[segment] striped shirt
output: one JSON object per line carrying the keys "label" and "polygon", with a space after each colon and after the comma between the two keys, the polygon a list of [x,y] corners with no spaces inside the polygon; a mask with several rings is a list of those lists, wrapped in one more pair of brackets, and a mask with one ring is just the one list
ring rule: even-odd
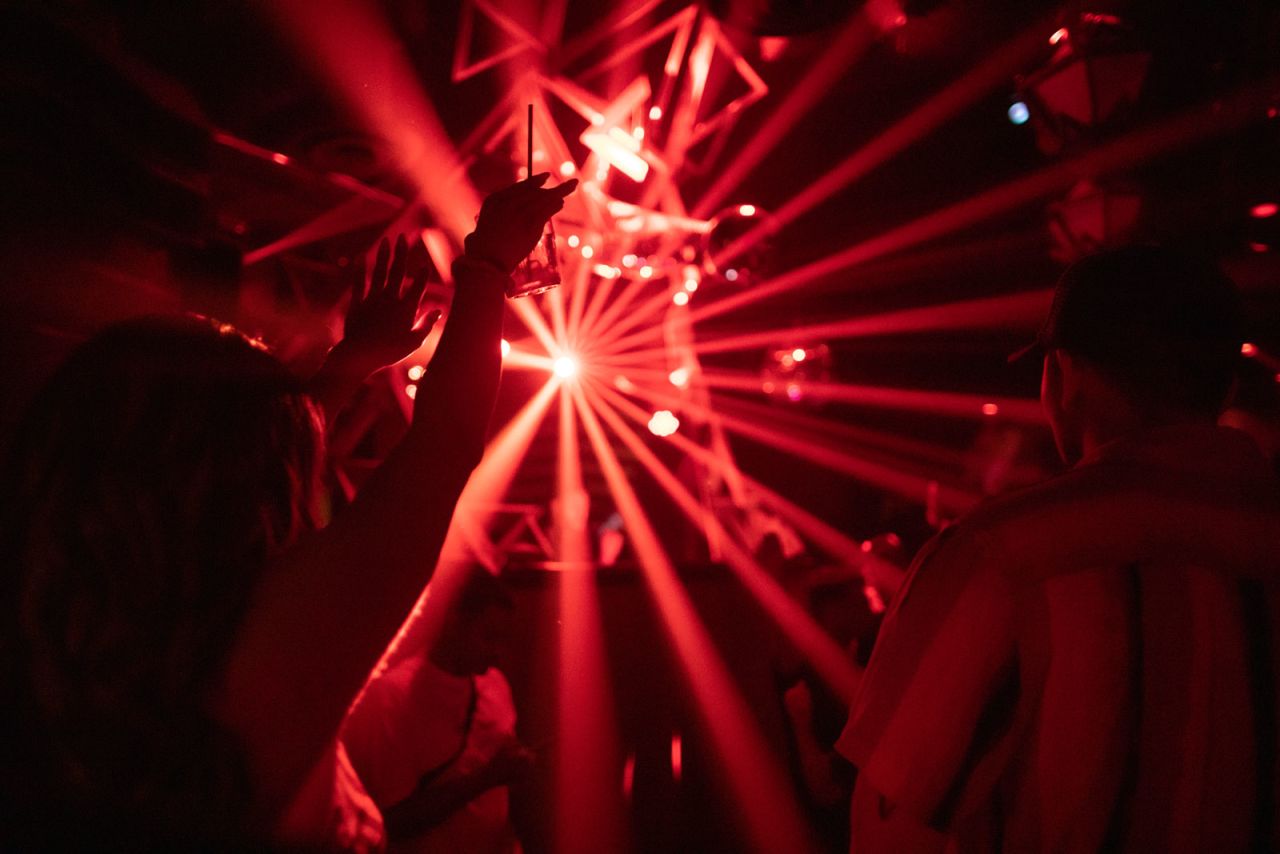
{"label": "striped shirt", "polygon": [[1276,769],[1275,616],[1280,613],[1280,493],[1261,455],[1246,436],[1228,429],[1182,426],[1110,446],[1069,474],[977,510],[932,540],[919,555],[886,621],[838,749],[860,768],[860,780],[923,823],[948,833],[953,850],[1072,851],[1239,851],[1273,835]]}

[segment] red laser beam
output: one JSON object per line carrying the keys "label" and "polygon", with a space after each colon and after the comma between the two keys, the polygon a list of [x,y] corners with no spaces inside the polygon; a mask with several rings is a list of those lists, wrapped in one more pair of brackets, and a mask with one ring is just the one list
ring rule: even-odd
{"label": "red laser beam", "polygon": [[[786,328],[700,340],[695,346],[696,353],[705,354],[772,346],[780,340],[797,341],[818,341],[935,331],[972,330],[1031,329],[1038,324],[1050,305],[1053,291],[1044,289],[913,308]],[[660,336],[660,331],[646,330],[615,341],[610,346],[615,352]],[[611,360],[620,364],[648,361],[665,349],[651,348],[614,356]],[[700,319],[701,310],[694,310],[689,320]]]}
{"label": "red laser beam", "polygon": [[[858,567],[868,580],[874,580],[878,587],[892,594],[900,585],[903,573],[900,569],[862,550],[861,544],[757,480],[742,472],[729,460],[679,434],[674,434],[667,440],[699,463],[728,476],[730,471],[743,482],[752,494],[825,552],[851,567]],[[596,384],[593,390],[619,411],[638,424],[643,425],[648,416],[647,411],[602,384]]]}
{"label": "red laser beam", "polygon": [[740,294],[701,306],[690,315],[694,323],[793,290],[818,278],[932,240],[1064,190],[1075,184],[1082,175],[1100,176],[1242,128],[1262,119],[1277,81],[1271,80],[1224,98],[1186,110],[1108,142],[1075,157],[949,205],[826,258],[811,263]]}
{"label": "red laser beam", "polygon": [[728,166],[695,206],[693,216],[700,218],[710,216],[740,183],[814,105],[829,92],[830,86],[861,58],[879,35],[879,29],[860,12],[853,15],[801,80],[786,96],[741,151],[737,152]]}
{"label": "red laser beam", "polygon": [[748,419],[741,418],[688,402],[674,396],[632,384],[632,393],[665,408],[675,407],[710,421],[718,421],[725,429],[783,452],[831,469],[890,492],[921,502],[927,501],[931,489],[937,489],[939,505],[952,510],[963,511],[976,504],[976,495],[968,490],[941,484],[933,478],[851,455],[837,448],[809,441]]}
{"label": "red laser beam", "polygon": [[458,161],[453,145],[430,100],[426,97],[396,35],[373,7],[355,3],[329,4],[322,15],[306,0],[285,0],[267,7],[275,11],[283,30],[350,109],[361,118],[367,128],[388,141],[401,171],[411,180],[419,198],[457,242],[473,227],[472,217],[481,201],[461,170],[456,168]]}
{"label": "red laser beam", "polygon": [[[443,546],[435,579],[451,578],[456,568],[468,563],[478,540],[469,541],[467,530],[481,531],[492,516],[492,508],[505,492],[530,445],[559,385],[553,374],[539,391],[527,402],[488,445],[484,456],[470,478],[459,499]],[[430,646],[439,630],[443,613],[439,600],[433,604],[431,590],[436,585],[434,581],[425,588],[373,672],[380,673],[393,663]],[[486,555],[477,555],[483,563]]]}
{"label": "red laser beam", "polygon": [[563,386],[559,396],[559,427],[556,523],[561,571],[559,575],[560,608],[559,759],[556,769],[556,850],[562,854],[620,849],[621,845],[621,810],[613,780],[618,763],[615,718],[604,655],[604,637],[587,529],[588,495],[583,484],[574,404]]}
{"label": "red laser beam", "polygon": [[733,793],[755,848],[763,852],[801,852],[807,850],[808,832],[783,773],[751,719],[751,714],[718,654],[631,486],[597,418],[584,399],[580,386],[571,390],[578,415],[622,517],[654,599],[685,676],[729,790]]}
{"label": "red laser beam", "polygon": [[736,543],[715,517],[704,513],[700,504],[636,434],[607,403],[587,389],[585,393],[593,408],[664,490],[694,526],[707,527],[707,540],[719,543],[728,564],[740,581],[787,637],[842,699],[851,701],[860,675],[844,652],[752,557],[743,547]]}
{"label": "red laser beam", "polygon": [[1028,28],[999,48],[983,61],[884,131],[786,203],[756,227],[724,248],[715,260],[717,264],[726,264],[746,249],[792,222],[909,147],[923,139],[997,87],[1004,86],[1043,49],[1045,35],[1054,25],[1047,20]]}

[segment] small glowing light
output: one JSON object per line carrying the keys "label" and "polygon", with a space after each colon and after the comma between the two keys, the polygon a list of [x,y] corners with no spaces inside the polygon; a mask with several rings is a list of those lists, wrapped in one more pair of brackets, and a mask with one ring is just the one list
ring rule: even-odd
{"label": "small glowing light", "polygon": [[724,278],[728,281],[733,282],[738,280],[739,274],[737,270],[733,268],[729,268],[724,271]]}
{"label": "small glowing light", "polygon": [[1252,357],[1257,353],[1257,349],[1255,345],[1248,342],[1246,342],[1241,345],[1240,353],[1247,357]]}
{"label": "small glowing light", "polygon": [[762,390],[767,394],[772,394],[776,389],[776,384],[770,380],[765,380],[762,385]]}
{"label": "small glowing light", "polygon": [[624,267],[631,268],[637,265],[638,259],[635,254],[625,254],[622,259],[622,264]]}
{"label": "small glowing light", "polygon": [[780,57],[785,51],[788,45],[789,41],[786,37],[774,36],[766,36],[759,39],[759,45],[761,58],[767,62],[773,61]]}
{"label": "small glowing light", "polygon": [[1019,101],[1015,101],[1008,109],[1008,117],[1011,122],[1016,125],[1023,125],[1030,119],[1030,110],[1026,103]]}
{"label": "small glowing light", "polygon": [[1273,202],[1268,202],[1255,205],[1251,209],[1251,216],[1258,219],[1274,217],[1280,210],[1280,206]]}
{"label": "small glowing light", "polygon": [[687,369],[682,367],[674,369],[669,373],[668,378],[672,385],[682,388],[688,384],[689,378],[689,373]]}
{"label": "small glowing light", "polygon": [[629,801],[632,796],[634,785],[636,758],[635,754],[632,753],[627,756],[623,769],[622,782],[623,794]]}
{"label": "small glowing light", "polygon": [[803,362],[807,356],[807,351],[802,348],[796,348],[791,353],[792,359],[796,362]]}
{"label": "small glowing light", "polygon": [[576,168],[572,161],[563,161],[559,168],[560,175],[566,178],[569,177],[575,172]]}
{"label": "small glowing light", "polygon": [[635,139],[640,140],[644,140],[645,132],[643,126],[635,126],[633,130],[632,134]]}
{"label": "small glowing light", "polygon": [[996,416],[999,412],[999,408],[997,404],[993,403],[984,403],[981,408],[983,415],[988,416]]}
{"label": "small glowing light", "polygon": [[673,779],[676,782],[680,782],[682,775],[682,739],[679,731],[672,734],[671,749],[671,763]]}
{"label": "small glowing light", "polygon": [[405,393],[408,398],[413,399],[416,397],[417,385],[412,383],[406,385],[405,389]]}
{"label": "small glowing light", "polygon": [[674,304],[678,306],[683,306],[688,304],[690,298],[688,292],[682,290],[674,293],[672,299]]}
{"label": "small glowing light", "polygon": [[641,266],[639,270],[639,275],[643,278],[650,278],[653,273],[653,269],[650,265],[646,264]]}
{"label": "small glowing light", "polygon": [[501,339],[500,345],[502,357],[505,358],[510,354],[511,350],[511,346],[509,342],[505,339]]}
{"label": "small glowing light", "polygon": [[870,553],[873,547],[871,540],[866,540],[861,543],[860,550],[865,553]]}
{"label": "small glowing light", "polygon": [[1049,43],[1052,45],[1056,45],[1069,37],[1069,33],[1068,29],[1064,27],[1059,29],[1052,34],[1049,39]]}
{"label": "small glowing light", "polygon": [[605,264],[596,264],[593,268],[594,273],[601,278],[610,279],[618,278],[622,272],[619,268]]}
{"label": "small glowing light", "polygon": [[1249,246],[1252,251],[1259,254],[1269,252],[1270,248],[1269,244],[1258,242],[1250,242]]}
{"label": "small glowing light", "polygon": [[272,160],[278,164],[285,165],[290,162],[290,158],[286,155],[282,153],[272,153]]}
{"label": "small glowing light", "polygon": [[787,385],[786,392],[788,399],[794,402],[800,400],[803,396],[803,390],[798,384],[792,383]]}
{"label": "small glowing light", "polygon": [[615,375],[614,382],[615,387],[626,393],[632,392],[635,388],[634,384],[624,375]]}
{"label": "small glowing light", "polygon": [[654,105],[649,109],[648,116],[650,120],[659,120],[662,118],[663,112],[660,106]]}
{"label": "small glowing light", "polygon": [[648,174],[649,164],[639,155],[640,143],[635,137],[618,127],[610,127],[606,133],[589,129],[580,136],[581,142],[600,158],[602,167],[606,169],[610,166],[616,168],[636,182],[643,182]]}
{"label": "small glowing light", "polygon": [[580,239],[578,235],[574,234],[570,234],[566,241],[569,247],[576,248],[580,243]]}
{"label": "small glowing light", "polygon": [[1270,119],[1274,119],[1280,116],[1280,108],[1274,107],[1275,106],[1268,108],[1267,113],[1267,117]]}
{"label": "small glowing light", "polygon": [[583,258],[589,259],[594,256],[594,251],[592,246],[585,244],[581,246],[581,254]]}
{"label": "small glowing light", "polygon": [[526,180],[529,176],[529,172],[526,166],[520,166],[517,171],[517,180]]}
{"label": "small glowing light", "polygon": [[664,437],[674,434],[679,429],[679,420],[670,410],[659,410],[654,413],[648,423],[648,427],[651,433],[657,436]]}
{"label": "small glowing light", "polygon": [[556,376],[566,379],[571,378],[577,375],[579,371],[579,362],[573,357],[566,354],[555,359],[553,363],[553,371]]}
{"label": "small glowing light", "polygon": [[412,365],[408,370],[407,374],[409,379],[413,381],[416,381],[421,379],[424,373],[424,367],[421,365]]}
{"label": "small glowing light", "polygon": [[693,294],[698,289],[699,283],[696,279],[690,278],[685,280],[683,285],[686,291]]}
{"label": "small glowing light", "polygon": [[532,159],[536,162],[540,162],[546,159],[546,152],[540,149],[535,149],[532,153]]}
{"label": "small glowing light", "polygon": [[756,213],[756,206],[749,204],[743,204],[739,206],[738,211],[741,216],[748,217],[753,217]]}

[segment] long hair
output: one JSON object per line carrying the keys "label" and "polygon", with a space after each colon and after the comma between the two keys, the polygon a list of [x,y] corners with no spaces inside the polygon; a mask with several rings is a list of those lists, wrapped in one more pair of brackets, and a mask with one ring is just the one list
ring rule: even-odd
{"label": "long hair", "polygon": [[244,757],[235,741],[207,713],[227,654],[255,586],[270,557],[306,530],[321,525],[318,486],[324,454],[317,412],[283,364],[230,327],[202,318],[142,318],[111,327],[81,347],[40,392],[18,432],[5,472],[3,543],[6,658],[22,735],[32,746],[21,762],[34,764],[17,784],[71,813],[150,825],[150,832],[199,838],[243,832],[252,803]]}

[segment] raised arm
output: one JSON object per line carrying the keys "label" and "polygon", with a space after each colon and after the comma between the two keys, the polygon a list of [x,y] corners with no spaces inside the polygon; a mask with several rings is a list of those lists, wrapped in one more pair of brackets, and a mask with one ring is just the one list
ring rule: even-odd
{"label": "raised arm", "polygon": [[217,715],[243,739],[255,780],[257,799],[269,820],[291,794],[335,732],[346,707],[432,573],[460,490],[481,456],[501,369],[500,341],[505,289],[512,269],[540,237],[545,221],[561,208],[575,182],[542,190],[547,175],[540,175],[488,197],[464,253],[454,264],[455,294],[442,339],[419,387],[410,431],[350,505],[330,526],[299,541],[267,568],[228,659],[223,691],[216,703]]}
{"label": "raised arm", "polygon": [[439,316],[438,311],[425,316],[420,305],[432,268],[430,264],[423,264],[409,282],[405,281],[410,251],[402,235],[396,240],[394,257],[386,238],[379,245],[372,273],[367,283],[362,264],[352,278],[351,296],[344,322],[343,336],[309,384],[309,394],[325,415],[329,426],[366,379],[377,370],[400,361],[419,348]]}

